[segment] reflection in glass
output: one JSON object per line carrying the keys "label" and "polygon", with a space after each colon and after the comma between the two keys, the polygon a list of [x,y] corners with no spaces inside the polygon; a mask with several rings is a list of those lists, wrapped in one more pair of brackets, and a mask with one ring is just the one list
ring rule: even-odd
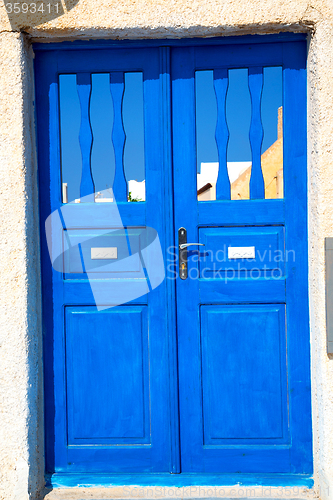
{"label": "reflection in glass", "polygon": [[93,136],[93,141],[91,155],[91,167],[95,188],[95,202],[110,201],[113,199],[112,188],[115,170],[115,162],[114,151],[112,143],[113,109],[113,105],[110,90],[110,74],[92,74],[92,88],[90,102],[90,120]]}
{"label": "reflection in glass", "polygon": [[76,74],[59,75],[59,97],[60,119],[60,135],[61,157],[62,200],[63,204],[80,198],[80,186],[82,166],[82,159],[79,138],[81,114],[80,105],[77,88]]}
{"label": "reflection in glass", "polygon": [[[95,189],[95,202],[107,202],[114,201],[112,191],[115,174],[115,155],[112,141],[114,114],[112,96],[110,90],[110,74],[91,74],[91,93],[89,103],[89,119],[93,138],[91,153],[91,171]],[[73,201],[80,202],[80,187],[82,168],[82,158],[79,138],[81,126],[81,110],[77,87],[77,75],[60,75],[59,82],[60,132],[61,156],[62,197],[64,204]],[[129,201],[144,201],[146,196],[145,191],[144,125],[143,90],[143,73],[125,73],[125,89],[122,104],[122,116],[126,137],[123,160],[124,164],[124,172],[128,183]]]}
{"label": "reflection in glass", "polygon": [[[263,71],[263,88],[261,104],[261,116],[264,132],[264,136],[262,145],[261,166],[265,184],[265,199],[283,198],[283,149],[282,126],[282,67],[266,67]],[[232,182],[231,189],[231,199],[249,199],[249,185],[251,173],[251,158],[245,169],[239,173],[236,179]],[[229,82],[230,80],[230,75],[234,70],[229,70]]]}
{"label": "reflection in glass", "polygon": [[144,114],[143,91],[143,74],[139,72],[125,73],[125,89],[123,101],[123,120],[126,139],[124,153],[124,167],[125,175],[128,185],[128,201],[133,202],[145,201],[146,197],[145,176],[144,134]]}
{"label": "reflection in glass", "polygon": [[197,196],[199,201],[212,200],[216,199],[216,184],[218,173],[218,152],[215,137],[215,133],[217,117],[217,106],[213,78],[214,78],[212,69],[205,71],[196,71],[195,76],[195,98],[196,120],[196,140],[197,162]]}
{"label": "reflection in glass", "polygon": [[227,151],[227,161],[229,177],[231,184],[231,200],[249,199],[249,184],[251,172],[251,161],[252,157],[249,136],[251,117],[251,100],[248,83],[248,68],[243,69],[232,69],[228,71],[229,83],[226,102],[226,114],[229,131],[229,139]]}
{"label": "reflection in glass", "polygon": [[[232,69],[228,71],[228,86],[226,100],[226,118],[229,131],[229,138],[227,150],[227,165],[229,178],[231,185],[231,200],[238,200],[249,199],[249,188],[251,175],[252,155],[249,135],[251,123],[252,109],[248,69]],[[262,145],[261,164],[265,185],[265,199],[283,198],[283,182],[282,91],[282,67],[265,67],[263,71],[263,87],[261,97],[261,119],[264,133]],[[215,132],[217,120],[217,103],[214,91],[214,78],[213,71],[197,71],[195,77],[196,105],[197,188],[197,196],[199,201],[216,200],[216,184],[219,168]]]}
{"label": "reflection in glass", "polygon": [[[215,135],[217,122],[217,102],[214,87],[214,76],[213,71],[197,71],[195,76],[196,102],[196,132],[197,154],[197,196],[199,201],[216,200],[216,184],[219,170],[218,153]],[[231,185],[245,172],[251,167],[251,151],[249,139],[249,133],[251,117],[251,102],[248,84],[248,69],[236,69],[228,71],[228,87],[226,101],[226,116],[229,133],[229,138],[227,150],[227,165],[229,178]],[[247,192],[245,196],[249,197],[249,175],[245,182]],[[241,199],[235,193],[235,189],[231,189],[232,199]]]}
{"label": "reflection in glass", "polygon": [[264,137],[262,147],[262,157],[261,155],[262,168],[265,184],[265,199],[283,198],[283,119],[282,96],[282,67],[266,67],[263,72],[264,80],[261,108],[262,121],[264,130]]}

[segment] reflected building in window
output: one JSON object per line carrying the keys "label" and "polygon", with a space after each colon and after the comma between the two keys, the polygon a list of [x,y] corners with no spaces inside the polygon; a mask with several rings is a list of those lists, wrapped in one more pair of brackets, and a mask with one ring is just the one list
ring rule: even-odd
{"label": "reflected building in window", "polygon": [[[283,116],[282,106],[278,110],[278,134],[277,139],[261,156],[261,166],[264,178],[265,186],[265,198],[270,199],[283,198],[283,124],[282,126]],[[249,199],[249,184],[251,173],[251,163],[238,177],[238,178],[231,183],[231,199]]]}
{"label": "reflected building in window", "polygon": [[[281,105],[278,109],[277,139],[261,156],[261,166],[264,178],[265,186],[265,199],[272,199],[283,198],[283,109]],[[236,200],[249,199],[249,189],[252,161],[240,161],[238,162],[227,162],[228,170],[231,186],[231,199]],[[203,201],[216,200],[216,185],[218,174],[219,166],[218,162],[201,162],[201,173],[197,174],[197,191],[198,201]]]}

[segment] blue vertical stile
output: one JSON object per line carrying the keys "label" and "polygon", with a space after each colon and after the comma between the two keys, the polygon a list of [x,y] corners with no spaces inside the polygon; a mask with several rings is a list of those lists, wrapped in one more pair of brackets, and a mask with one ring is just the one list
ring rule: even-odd
{"label": "blue vertical stile", "polygon": [[226,97],[228,85],[228,69],[214,69],[214,86],[217,103],[217,112],[218,112],[215,136],[217,145],[219,162],[219,170],[216,188],[216,199],[219,200],[226,199],[230,200],[231,189],[227,166],[227,148],[229,137],[229,132],[226,120]]}
{"label": "blue vertical stile", "polygon": [[176,270],[176,262],[171,261],[169,252],[175,250],[173,237],[174,225],[174,217],[172,200],[173,194],[173,186],[171,173],[172,171],[171,144],[172,139],[171,118],[171,60],[169,47],[160,47],[160,61],[161,71],[160,75],[162,100],[161,101],[161,115],[163,122],[163,157],[165,186],[164,189],[166,199],[171,200],[165,221],[164,231],[166,240],[166,253],[165,258],[168,265],[166,266],[168,274],[166,279],[167,295],[166,311],[168,320],[169,342],[170,385],[171,447],[171,467],[170,471],[174,474],[180,473],[180,446],[179,423],[178,379],[177,339],[175,302],[176,298],[175,281],[173,277]]}
{"label": "blue vertical stile", "polygon": [[253,67],[249,69],[249,88],[251,96],[252,110],[250,132],[249,136],[252,153],[252,165],[250,183],[250,199],[260,199],[265,198],[265,190],[264,179],[261,166],[261,150],[263,138],[263,128],[261,118],[261,102],[263,83],[263,71],[262,67]]}
{"label": "blue vertical stile", "polygon": [[81,124],[80,128],[79,139],[82,157],[82,171],[80,189],[80,198],[86,197],[84,201],[94,201],[94,184],[91,169],[91,152],[93,139],[90,121],[89,111],[91,91],[91,75],[88,73],[77,73],[77,87],[81,110]]}
{"label": "blue vertical stile", "polygon": [[286,202],[286,250],[289,255],[286,264],[288,279],[288,285],[286,289],[287,303],[287,322],[289,326],[288,349],[290,354],[288,366],[289,378],[293,381],[289,403],[294,443],[291,453],[292,471],[313,472],[312,444],[310,367],[309,317],[308,296],[308,257],[306,243],[308,239],[307,227],[307,148],[306,139],[307,135],[306,84],[307,80],[306,69],[307,50],[305,44],[295,44],[290,47],[284,47],[283,90],[283,148],[284,170],[284,195]]}
{"label": "blue vertical stile", "polygon": [[126,137],[125,135],[122,116],[122,107],[124,91],[124,73],[120,72],[115,72],[110,74],[110,88],[113,101],[114,117],[112,136],[112,140],[114,148],[115,160],[115,175],[113,185],[113,192],[117,202],[123,202],[127,201],[127,184],[125,178],[123,156]]}

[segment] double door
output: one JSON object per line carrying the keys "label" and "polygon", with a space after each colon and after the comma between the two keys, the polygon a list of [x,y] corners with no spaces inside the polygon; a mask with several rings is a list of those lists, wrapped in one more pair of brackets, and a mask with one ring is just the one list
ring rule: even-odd
{"label": "double door", "polygon": [[[103,46],[99,48],[73,46],[61,51],[36,45],[36,80],[45,351],[46,462],[48,472],[164,473],[308,473],[312,471],[307,274],[305,68],[305,42],[272,42],[152,47],[139,48]],[[245,78],[250,105],[242,117],[248,121],[249,161],[229,161],[233,117],[231,87],[235,85],[235,114],[239,106],[237,78]],[[263,95],[270,68],[281,74],[280,122],[275,140],[263,150]],[[208,136],[213,115],[213,137]]]}

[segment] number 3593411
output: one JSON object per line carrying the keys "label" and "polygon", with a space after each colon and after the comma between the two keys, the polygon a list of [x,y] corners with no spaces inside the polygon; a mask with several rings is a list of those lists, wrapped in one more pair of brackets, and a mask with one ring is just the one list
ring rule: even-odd
{"label": "number 3593411", "polygon": [[5,3],[6,12],[11,15],[12,13],[17,14],[24,13],[22,14],[31,13],[31,14],[38,13],[46,13],[50,14],[52,13],[59,14],[60,12],[59,7],[59,3],[45,3],[41,2],[35,3],[14,3]]}

